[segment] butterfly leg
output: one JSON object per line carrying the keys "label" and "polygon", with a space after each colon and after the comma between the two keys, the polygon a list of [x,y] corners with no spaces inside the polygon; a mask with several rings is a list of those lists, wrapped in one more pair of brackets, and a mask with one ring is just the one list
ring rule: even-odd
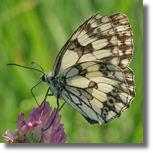
{"label": "butterfly leg", "polygon": [[47,96],[52,96],[54,94],[48,94],[48,93],[50,89],[49,87],[47,91],[47,92],[43,101],[40,106],[38,107],[42,106],[42,104],[44,104],[41,114],[39,119],[40,119],[44,111],[44,109],[46,105],[46,100]]}
{"label": "butterfly leg", "polygon": [[49,87],[47,91],[47,92],[43,101],[39,107],[46,101],[47,96],[53,96],[53,94],[48,94],[48,93],[50,89]]}
{"label": "butterfly leg", "polygon": [[[59,98],[57,98],[57,107],[56,112],[52,121],[49,126],[45,129],[42,129],[42,131],[45,131],[50,128],[50,127],[53,123],[56,117],[57,113],[59,110]],[[63,106],[63,105],[62,104],[62,106]]]}
{"label": "butterfly leg", "polygon": [[59,109],[59,111],[60,111],[66,102],[65,101]]}
{"label": "butterfly leg", "polygon": [[43,81],[40,81],[40,82],[35,85],[35,86],[31,88],[31,93],[35,100],[38,106],[40,107],[33,93],[33,89],[39,84]]}

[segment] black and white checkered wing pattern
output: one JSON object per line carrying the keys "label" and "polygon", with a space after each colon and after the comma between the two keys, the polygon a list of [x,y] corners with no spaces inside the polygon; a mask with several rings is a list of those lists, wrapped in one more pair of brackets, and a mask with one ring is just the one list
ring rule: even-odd
{"label": "black and white checkered wing pattern", "polygon": [[128,19],[126,15],[119,13],[109,16],[101,16],[97,13],[93,15],[82,24],[73,34],[61,50],[56,60],[53,70],[53,76],[55,76],[61,73],[67,68],[76,64],[79,63],[87,61],[98,61],[111,63],[122,68],[126,68],[129,64],[132,57],[133,47],[133,37],[131,27]]}
{"label": "black and white checkered wing pattern", "polygon": [[65,70],[64,74],[66,85],[62,92],[62,96],[65,101],[71,106],[83,115],[86,119],[86,120],[92,124],[98,124],[105,123],[109,122],[115,118],[120,116],[122,112],[129,107],[131,100],[135,97],[134,88],[133,73],[130,68],[124,71],[120,68],[110,63],[100,62],[85,62],[83,63],[77,64]]}
{"label": "black and white checkered wing pattern", "polygon": [[114,14],[110,16],[100,16],[98,12],[88,19],[76,30],[63,47],[57,57],[52,73],[52,78],[61,78],[64,85],[60,86],[62,92],[58,93],[57,87],[55,92],[61,95],[58,96],[63,99],[71,106],[83,115],[86,119],[86,120],[92,124],[96,124],[105,123],[109,122],[115,118],[120,116],[123,111],[129,107],[132,100],[135,96],[135,92],[134,75],[132,70],[128,66],[131,60],[133,52],[133,37],[131,27],[128,19],[126,15],[120,13]]}

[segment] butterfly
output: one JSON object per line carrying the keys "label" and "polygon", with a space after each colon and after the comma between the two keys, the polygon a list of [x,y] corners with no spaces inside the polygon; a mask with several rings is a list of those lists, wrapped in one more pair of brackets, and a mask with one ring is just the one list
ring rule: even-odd
{"label": "butterfly", "polygon": [[78,28],[72,35],[68,40],[59,53],[56,59],[52,72],[48,73],[44,73],[41,77],[42,82],[44,82],[48,84],[53,95],[58,99],[62,99],[81,114],[90,124],[96,124],[107,123],[120,116],[123,111],[129,108],[131,102],[135,96],[135,92],[134,73],[128,66],[131,60],[133,52],[133,36],[131,27],[127,16],[123,14],[119,13],[114,14],[109,16],[100,16],[98,12],[90,17],[82,24]]}

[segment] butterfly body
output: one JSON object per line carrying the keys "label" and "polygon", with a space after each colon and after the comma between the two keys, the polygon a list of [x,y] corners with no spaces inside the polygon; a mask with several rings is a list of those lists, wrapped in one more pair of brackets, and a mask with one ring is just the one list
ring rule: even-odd
{"label": "butterfly body", "polygon": [[52,73],[45,73],[41,76],[41,80],[49,85],[52,93],[57,99],[62,99],[68,103],[72,107],[82,114],[88,122],[92,124],[96,124],[107,123],[120,116],[123,111],[129,107],[131,102],[135,95],[134,73],[128,66],[131,60],[133,51],[133,37],[131,28],[127,16],[120,13],[114,14],[110,16],[100,16],[98,12],[84,22],[73,34],[63,47],[60,52],[56,59]]}
{"label": "butterfly body", "polygon": [[42,82],[47,83],[50,87],[50,89],[53,95],[57,98],[62,99],[61,94],[62,91],[65,85],[64,80],[61,76],[55,77],[53,77],[51,72],[49,73],[44,73],[44,75],[39,77],[41,78]]}

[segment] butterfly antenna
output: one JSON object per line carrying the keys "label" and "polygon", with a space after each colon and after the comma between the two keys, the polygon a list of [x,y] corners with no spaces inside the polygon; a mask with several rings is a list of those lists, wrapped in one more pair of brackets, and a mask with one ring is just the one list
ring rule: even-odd
{"label": "butterfly antenna", "polygon": [[[36,63],[37,62],[31,62],[37,64],[43,71],[33,68],[29,67],[16,64],[12,63],[8,63],[7,65],[13,65],[25,68],[34,70],[40,72],[44,74],[44,72],[43,68]],[[38,106],[39,106],[39,105],[33,93],[33,90],[36,86],[42,82],[41,80],[39,83],[37,83],[33,88],[32,86],[31,93],[35,100]]]}
{"label": "butterfly antenna", "polygon": [[43,71],[44,72],[45,72],[43,68],[37,63],[33,61],[32,60],[31,64],[35,64],[40,67]]}
{"label": "butterfly antenna", "polygon": [[7,65],[13,65],[25,68],[34,70],[40,72],[44,74],[44,71],[39,70],[34,68],[24,66],[12,63],[8,63]]}

